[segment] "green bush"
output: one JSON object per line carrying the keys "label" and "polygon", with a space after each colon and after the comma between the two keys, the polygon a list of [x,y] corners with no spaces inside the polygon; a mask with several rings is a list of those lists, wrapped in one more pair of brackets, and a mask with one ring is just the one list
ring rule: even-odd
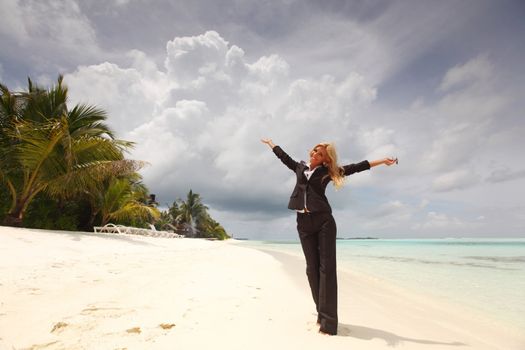
{"label": "green bush", "polygon": [[50,198],[46,194],[41,193],[32,201],[27,211],[23,221],[24,227],[55,230],[67,230],[74,231],[78,230],[79,224],[79,214],[80,210],[78,201],[59,202]]}

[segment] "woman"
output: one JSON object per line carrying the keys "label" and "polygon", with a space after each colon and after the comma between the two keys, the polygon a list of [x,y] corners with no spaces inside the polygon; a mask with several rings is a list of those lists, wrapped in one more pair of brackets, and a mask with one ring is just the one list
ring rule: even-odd
{"label": "woman", "polygon": [[260,140],[269,146],[280,160],[289,168],[296,173],[297,181],[289,201],[288,208],[297,211],[297,229],[306,261],[306,272],[311,290],[318,314],[317,322],[320,327],[319,332],[324,334],[333,335],[337,334],[338,317],[337,312],[336,243],[336,225],[325,192],[328,182],[333,181],[335,187],[340,188],[344,182],[344,177],[383,164],[388,166],[397,163],[397,159],[387,158],[370,162],[366,160],[359,163],[347,165],[340,167],[337,162],[337,155],[334,145],[329,143],[319,143],[311,150],[309,155],[310,159],[309,163],[295,161],[269,139]]}

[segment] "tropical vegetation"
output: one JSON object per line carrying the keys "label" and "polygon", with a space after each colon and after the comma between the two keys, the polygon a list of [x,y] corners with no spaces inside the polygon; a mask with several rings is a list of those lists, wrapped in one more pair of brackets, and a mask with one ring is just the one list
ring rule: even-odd
{"label": "tropical vegetation", "polygon": [[162,212],[158,223],[159,229],[173,229],[177,232],[189,237],[196,237],[217,239],[222,240],[230,238],[223,226],[213,219],[208,212],[208,207],[203,204],[201,196],[190,189],[185,200],[179,199],[173,202],[172,206],[166,211]]}
{"label": "tropical vegetation", "polygon": [[[12,92],[5,85],[0,85],[0,178],[2,198],[3,225],[67,229],[87,228],[94,223],[99,212],[101,218],[138,216],[144,218],[149,214],[148,219],[159,217],[158,209],[135,205],[137,200],[124,191],[120,191],[122,208],[117,212],[112,208],[107,208],[108,203],[97,199],[105,197],[116,181],[125,182],[138,177],[137,172],[145,162],[124,159],[124,153],[133,146],[132,142],[116,139],[113,132],[104,122],[107,116],[104,110],[80,103],[69,110],[67,103],[68,90],[60,76],[56,84],[49,89],[43,89],[28,79],[28,91]],[[87,206],[91,215],[81,218]],[[31,218],[26,218],[26,213],[32,213]]]}
{"label": "tropical vegetation", "polygon": [[222,226],[210,217],[199,195],[190,191],[185,201],[178,199],[166,212],[159,211],[138,171],[146,162],[126,159],[123,154],[135,146],[133,142],[118,139],[105,122],[108,117],[105,111],[94,106],[79,103],[72,108],[68,107],[68,90],[60,75],[56,83],[48,89],[37,86],[29,78],[27,91],[13,92],[0,83],[0,221],[3,225],[53,229],[80,230],[90,231],[96,226],[112,223],[148,228],[149,223],[154,223],[158,228],[179,231],[190,237],[204,237],[222,239],[229,238]]}

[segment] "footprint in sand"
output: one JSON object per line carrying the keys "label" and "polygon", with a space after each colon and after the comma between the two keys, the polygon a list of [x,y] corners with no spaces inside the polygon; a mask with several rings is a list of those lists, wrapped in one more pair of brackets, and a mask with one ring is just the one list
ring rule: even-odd
{"label": "footprint in sand", "polygon": [[[143,330],[139,327],[134,327],[127,329],[126,332],[132,334],[139,334],[143,333]],[[164,330],[169,330],[176,326],[175,324],[171,323],[163,323],[159,324],[159,328],[161,328]],[[148,341],[155,338],[157,336],[154,331],[152,335],[151,333],[146,339]],[[150,331],[146,330],[146,334],[152,331],[152,328]],[[163,333],[166,334],[168,333]]]}
{"label": "footprint in sand", "polygon": [[126,332],[129,333],[133,333],[140,334],[141,332],[141,331],[140,327],[132,327],[134,328],[127,329]]}
{"label": "footprint in sand", "polygon": [[174,325],[176,324],[163,323],[159,325],[160,328],[165,329],[170,329],[176,326]]}
{"label": "footprint in sand", "polygon": [[60,333],[64,328],[68,326],[68,324],[63,322],[57,322],[53,327],[51,331],[51,333]]}

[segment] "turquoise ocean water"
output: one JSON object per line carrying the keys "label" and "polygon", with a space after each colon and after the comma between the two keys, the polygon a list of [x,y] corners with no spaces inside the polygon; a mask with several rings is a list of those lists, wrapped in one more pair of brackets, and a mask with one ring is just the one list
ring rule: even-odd
{"label": "turquoise ocean water", "polygon": [[[347,269],[372,276],[418,293],[423,293],[453,303],[457,303],[485,314],[493,320],[508,324],[525,331],[525,239],[476,239],[468,238],[461,239],[452,238],[448,239],[393,239],[337,240],[337,253],[338,269]],[[280,251],[302,256],[300,242],[258,241],[243,241],[243,245]]]}

